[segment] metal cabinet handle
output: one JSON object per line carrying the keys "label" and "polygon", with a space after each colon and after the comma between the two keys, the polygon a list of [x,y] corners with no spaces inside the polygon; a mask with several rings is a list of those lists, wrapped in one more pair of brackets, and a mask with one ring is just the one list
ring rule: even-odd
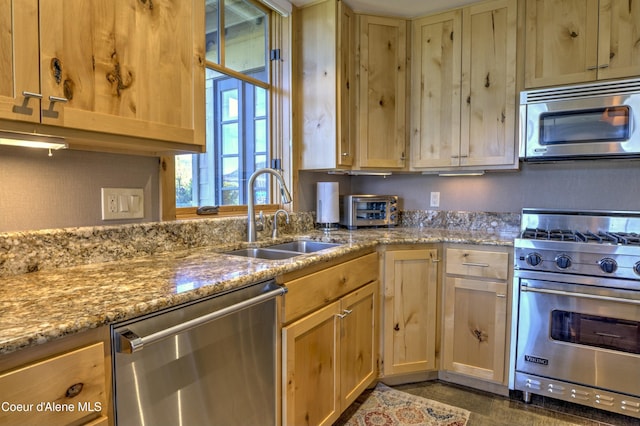
{"label": "metal cabinet handle", "polygon": [[43,95],[39,93],[36,93],[27,91],[23,91],[22,93],[24,97],[29,98],[33,98],[42,99]]}
{"label": "metal cabinet handle", "polygon": [[506,294],[501,293],[497,293],[496,296],[496,297],[501,298],[506,298]]}
{"label": "metal cabinet handle", "polygon": [[491,265],[484,263],[464,262],[461,264],[465,266],[482,267],[488,267]]}
{"label": "metal cabinet handle", "polygon": [[187,331],[196,327],[263,302],[286,293],[288,289],[281,287],[252,298],[218,310],[193,319],[142,337],[128,329],[118,332],[118,339],[116,342],[116,352],[123,353],[131,354],[141,350],[146,346],[153,344],[179,333]]}
{"label": "metal cabinet handle", "polygon": [[352,310],[343,309],[343,314],[336,314],[337,317],[341,319],[345,318],[348,315],[352,313]]}
{"label": "metal cabinet handle", "polygon": [[68,102],[68,99],[63,97],[61,97],[49,96],[49,100],[53,103],[57,102],[66,103]]}
{"label": "metal cabinet handle", "polygon": [[344,157],[348,156],[350,154],[346,152],[343,152],[342,155]]}

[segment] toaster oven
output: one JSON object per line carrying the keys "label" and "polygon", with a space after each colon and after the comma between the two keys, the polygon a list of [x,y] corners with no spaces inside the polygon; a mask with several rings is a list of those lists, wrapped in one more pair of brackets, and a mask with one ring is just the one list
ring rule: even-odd
{"label": "toaster oven", "polygon": [[397,225],[398,219],[398,197],[393,195],[345,195],[340,198],[340,205],[341,217],[340,224],[350,229],[355,229],[359,227],[384,226],[393,226]]}

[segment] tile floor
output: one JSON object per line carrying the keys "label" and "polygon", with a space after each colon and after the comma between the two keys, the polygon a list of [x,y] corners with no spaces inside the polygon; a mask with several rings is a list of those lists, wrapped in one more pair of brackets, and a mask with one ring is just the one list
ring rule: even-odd
{"label": "tile floor", "polygon": [[396,389],[466,409],[472,412],[467,426],[522,426],[526,425],[540,426],[581,425],[597,426],[608,425],[623,426],[640,425],[640,420],[579,405],[533,395],[532,404],[525,404],[515,395],[509,398],[460,386],[437,381],[432,381],[396,386]]}
{"label": "tile floor", "polygon": [[[516,391],[510,398],[435,380],[433,381],[393,386],[399,390],[469,410],[471,415],[467,426],[554,426],[575,425],[598,426],[610,425],[621,426],[640,426],[640,419],[615,414],[553,399],[533,395],[531,404],[524,404]],[[333,426],[338,426],[344,423],[351,413],[357,409],[358,401],[356,401]],[[364,397],[368,390],[359,399]]]}

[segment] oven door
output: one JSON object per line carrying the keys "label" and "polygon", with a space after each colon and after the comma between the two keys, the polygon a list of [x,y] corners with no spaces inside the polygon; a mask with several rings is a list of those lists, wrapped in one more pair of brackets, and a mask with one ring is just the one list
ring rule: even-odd
{"label": "oven door", "polygon": [[557,274],[546,274],[563,279],[563,282],[543,279],[519,278],[520,289],[516,362],[516,371],[610,390],[636,396],[640,395],[640,291],[610,289],[593,285],[568,283],[568,276]]}

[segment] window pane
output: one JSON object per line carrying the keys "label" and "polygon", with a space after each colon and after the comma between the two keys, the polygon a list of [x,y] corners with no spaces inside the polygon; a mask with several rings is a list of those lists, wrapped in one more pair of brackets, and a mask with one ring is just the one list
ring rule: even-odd
{"label": "window pane", "polygon": [[239,154],[238,126],[237,122],[230,124],[224,124],[222,127],[222,155]]}
{"label": "window pane", "polygon": [[255,121],[255,151],[259,153],[263,153],[267,152],[267,128],[265,119],[259,119]]}
{"label": "window pane", "polygon": [[225,121],[236,119],[238,118],[238,91],[234,89],[235,90],[227,90],[222,93],[222,120]]}
{"label": "window pane", "polygon": [[206,24],[205,28],[206,42],[206,59],[211,62],[219,64],[219,45],[220,47],[219,33],[218,29],[220,28],[219,21],[219,0],[206,0],[205,4]]}
{"label": "window pane", "polygon": [[176,193],[176,207],[188,207],[196,205],[194,203],[192,189],[193,175],[192,170],[192,155],[178,155],[175,157]]}
{"label": "window pane", "polygon": [[266,117],[267,113],[266,93],[267,93],[265,89],[256,86],[255,91],[255,113],[256,117]]}
{"label": "window pane", "polygon": [[[262,10],[246,1],[242,0],[225,0],[224,26],[225,30],[225,51],[224,66],[236,71],[247,74],[253,71],[266,69],[267,59],[267,15]],[[267,81],[266,75],[257,76],[263,81]]]}

